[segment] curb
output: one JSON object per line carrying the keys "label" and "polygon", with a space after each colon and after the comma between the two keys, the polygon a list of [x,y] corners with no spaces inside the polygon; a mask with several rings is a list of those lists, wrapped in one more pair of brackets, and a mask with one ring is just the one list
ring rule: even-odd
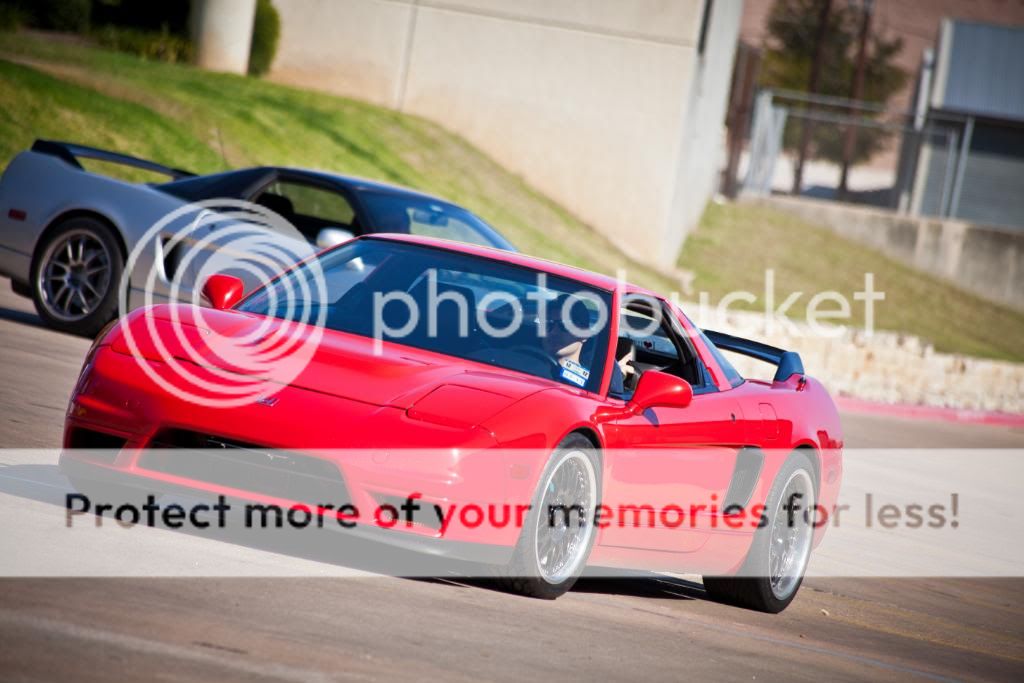
{"label": "curb", "polygon": [[878,415],[906,419],[926,420],[966,424],[973,424],[1024,428],[1024,414],[1018,414],[993,411],[973,410],[921,405],[901,404],[888,404],[850,397],[839,396],[834,400],[840,412],[871,415]]}

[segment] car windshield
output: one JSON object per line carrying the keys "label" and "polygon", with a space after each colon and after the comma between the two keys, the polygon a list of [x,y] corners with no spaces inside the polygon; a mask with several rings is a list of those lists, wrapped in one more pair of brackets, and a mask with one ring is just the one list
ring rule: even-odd
{"label": "car windshield", "polygon": [[511,251],[515,251],[514,247],[496,231],[473,214],[452,204],[410,194],[365,191],[359,194],[371,217],[374,227],[381,232],[419,235],[453,240]]}
{"label": "car windshield", "polygon": [[238,307],[241,311],[295,320],[322,321],[326,328],[369,337],[385,342],[401,344],[525,373],[595,392],[599,390],[608,348],[610,294],[572,280],[491,259],[435,247],[375,239],[361,239],[323,254],[252,294]]}

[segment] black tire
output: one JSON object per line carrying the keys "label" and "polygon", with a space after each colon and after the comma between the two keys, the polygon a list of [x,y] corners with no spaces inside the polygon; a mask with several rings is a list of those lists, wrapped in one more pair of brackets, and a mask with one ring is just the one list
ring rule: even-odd
{"label": "black tire", "polygon": [[[554,599],[569,591],[578,579],[586,565],[596,536],[596,529],[593,518],[596,508],[600,504],[601,480],[600,462],[592,442],[583,435],[574,433],[566,437],[554,450],[539,480],[531,502],[531,509],[527,516],[512,558],[508,565],[499,569],[497,581],[506,590],[526,596],[543,599]],[[550,505],[544,503],[546,491],[556,470],[570,462],[574,466],[583,465],[582,456],[589,464],[589,471],[593,478],[588,487],[592,490],[592,501],[581,505],[587,509],[582,518],[571,512],[568,516],[570,523],[575,519],[579,529],[583,524],[590,525],[585,541],[573,553],[572,567],[566,569],[565,576],[546,578],[538,552],[539,523],[551,518],[544,509]],[[566,507],[572,508],[576,503],[569,502]],[[586,466],[580,475],[586,476]],[[563,518],[556,513],[556,518]]]}
{"label": "black tire", "polygon": [[[31,269],[29,288],[37,312],[47,325],[60,331],[92,338],[117,314],[117,292],[124,267],[124,256],[112,228],[101,220],[87,216],[77,216],[61,221],[37,247]],[[79,244],[84,245],[82,254],[70,255]],[[68,267],[57,262],[62,260],[78,262]],[[67,273],[72,282],[59,280],[62,273]],[[67,244],[72,252],[64,250]]]}
{"label": "black tire", "polygon": [[[804,510],[816,503],[817,497],[813,465],[805,453],[796,450],[787,460],[776,477],[766,502],[765,513],[768,522],[756,532],[751,548],[738,576],[703,576],[704,587],[711,598],[723,603],[769,613],[779,613],[793,601],[802,583],[814,530],[810,528],[811,541],[809,541],[797,575],[789,578],[786,589],[779,594],[779,586],[773,587],[770,569],[771,558],[769,552],[773,533],[774,511],[779,510],[787,485],[797,477],[806,477],[813,501],[799,500],[794,502],[801,507],[793,516],[801,522]],[[788,519],[791,514],[783,508],[780,514]]]}

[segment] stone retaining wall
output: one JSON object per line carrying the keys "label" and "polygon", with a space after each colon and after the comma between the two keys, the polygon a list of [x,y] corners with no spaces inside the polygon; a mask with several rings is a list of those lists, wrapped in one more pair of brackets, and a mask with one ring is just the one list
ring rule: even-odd
{"label": "stone retaining wall", "polygon": [[[765,315],[747,312],[730,312],[722,319],[711,319],[711,315],[702,315],[696,305],[683,307],[696,314],[693,321],[700,326],[760,341],[800,353],[807,372],[821,381],[834,394],[875,401],[1015,413],[1024,413],[1024,364],[992,360],[935,352],[931,345],[914,336],[890,332],[879,332],[869,335],[862,330],[845,327],[832,328],[837,336],[827,338],[815,335],[806,324],[789,321],[770,323]],[[772,366],[732,354],[728,355],[743,376],[770,379],[774,371]]]}

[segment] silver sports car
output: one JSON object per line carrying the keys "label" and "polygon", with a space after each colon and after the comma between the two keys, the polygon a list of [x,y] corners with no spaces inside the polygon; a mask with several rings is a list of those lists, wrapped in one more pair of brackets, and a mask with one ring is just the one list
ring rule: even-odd
{"label": "silver sports car", "polygon": [[[309,245],[323,248],[364,233],[383,232],[422,234],[512,250],[512,245],[476,215],[447,201],[407,189],[326,172],[277,167],[249,168],[202,176],[125,155],[69,143],[39,140],[9,164],[0,180],[0,274],[10,277],[15,292],[32,298],[40,317],[52,327],[90,337],[117,314],[120,299],[128,308],[144,303],[143,292],[159,298],[190,298],[204,261],[226,246],[229,220],[220,221],[219,201],[236,206],[244,202],[268,209]],[[132,183],[86,171],[83,158],[124,165],[170,177],[170,183]],[[119,298],[117,290],[127,263],[130,267],[128,285]],[[187,240],[180,239],[182,224],[191,224]],[[208,216],[200,224],[199,214]]]}

